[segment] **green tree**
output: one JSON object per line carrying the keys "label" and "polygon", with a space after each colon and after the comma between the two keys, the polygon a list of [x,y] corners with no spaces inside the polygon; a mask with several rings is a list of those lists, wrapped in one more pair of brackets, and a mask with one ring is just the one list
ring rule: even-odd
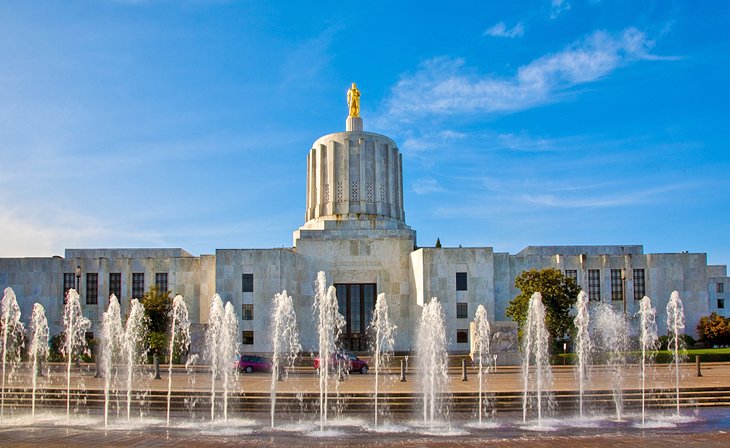
{"label": "green tree", "polygon": [[697,330],[700,340],[705,344],[711,346],[727,346],[730,342],[730,321],[714,312],[709,316],[703,316],[698,323]]}
{"label": "green tree", "polygon": [[143,305],[148,324],[148,340],[150,351],[154,354],[161,354],[165,353],[167,342],[167,336],[170,319],[170,314],[172,306],[172,301],[170,298],[171,291],[159,291],[156,285],[152,285],[144,295],[141,301]]}
{"label": "green tree", "polygon": [[440,238],[437,237],[437,239],[435,245],[436,248],[441,248],[442,246],[441,241],[440,243]]}
{"label": "green tree", "polygon": [[574,279],[564,276],[559,269],[549,268],[550,269],[524,271],[515,280],[515,286],[522,292],[511,300],[505,314],[518,323],[520,339],[522,335],[522,330],[527,318],[530,298],[536,292],[540,292],[546,311],[546,328],[555,342],[565,340],[573,329],[573,318],[570,312],[580,291],[579,287]]}

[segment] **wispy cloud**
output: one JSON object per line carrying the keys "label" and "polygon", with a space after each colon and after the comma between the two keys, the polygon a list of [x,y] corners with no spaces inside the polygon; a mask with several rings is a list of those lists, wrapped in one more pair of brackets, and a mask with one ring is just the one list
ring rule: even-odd
{"label": "wispy cloud", "polygon": [[442,187],[436,179],[432,178],[424,178],[416,180],[412,184],[412,190],[417,194],[425,194],[443,191]]}
{"label": "wispy cloud", "polygon": [[519,37],[523,35],[525,30],[522,22],[517,23],[514,27],[508,29],[504,22],[499,22],[490,28],[486,30],[483,34],[487,36],[497,37],[512,38]]}
{"label": "wispy cloud", "polygon": [[598,80],[620,67],[636,60],[654,58],[649,52],[655,42],[635,28],[629,28],[615,35],[604,31],[597,31],[582,39],[573,43],[562,51],[546,55],[520,67],[514,76],[506,79],[477,74],[475,69],[468,67],[463,59],[447,57],[438,57],[423,62],[415,73],[404,74],[393,88],[387,106],[387,115],[403,120],[431,115],[475,113],[508,113],[535,107],[553,100],[557,95],[574,86]]}
{"label": "wispy cloud", "polygon": [[553,19],[557,18],[561,14],[571,9],[570,3],[566,0],[551,0],[551,5],[550,18]]}

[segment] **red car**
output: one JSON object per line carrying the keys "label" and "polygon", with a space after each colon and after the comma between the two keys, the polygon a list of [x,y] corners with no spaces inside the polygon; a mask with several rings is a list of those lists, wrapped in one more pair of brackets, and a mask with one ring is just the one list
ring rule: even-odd
{"label": "red car", "polygon": [[268,360],[264,358],[259,356],[247,355],[242,355],[239,360],[237,364],[237,368],[239,372],[251,373],[254,372],[271,372],[272,368],[272,363]]}
{"label": "red car", "polygon": [[[369,367],[367,361],[359,359],[356,355],[350,352],[336,352],[331,355],[330,362],[330,367],[334,369],[335,367],[340,366],[346,367],[349,372],[358,372],[362,374],[367,374]],[[319,371],[320,358],[316,357],[313,364],[315,369]]]}

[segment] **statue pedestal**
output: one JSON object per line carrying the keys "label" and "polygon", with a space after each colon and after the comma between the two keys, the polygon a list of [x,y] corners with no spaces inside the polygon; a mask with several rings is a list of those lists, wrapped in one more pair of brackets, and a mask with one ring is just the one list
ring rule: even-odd
{"label": "statue pedestal", "polygon": [[363,132],[363,122],[361,117],[356,117],[348,116],[346,123],[346,131],[351,132]]}

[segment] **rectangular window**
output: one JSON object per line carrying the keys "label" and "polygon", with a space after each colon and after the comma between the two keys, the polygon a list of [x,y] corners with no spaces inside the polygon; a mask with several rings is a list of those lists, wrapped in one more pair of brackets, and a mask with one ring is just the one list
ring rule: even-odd
{"label": "rectangular window", "polygon": [[466,291],[467,289],[467,273],[465,272],[457,272],[456,275],[456,290],[459,291]]}
{"label": "rectangular window", "polygon": [[246,274],[242,274],[242,292],[248,292],[253,293],[254,291],[253,274],[251,273],[244,273]]}
{"label": "rectangular window", "polygon": [[253,345],[254,343],[254,332],[252,331],[243,331],[242,334],[242,344],[245,345]]}
{"label": "rectangular window", "polygon": [[646,295],[645,282],[645,274],[644,269],[633,269],[633,274],[634,300],[640,300]]}
{"label": "rectangular window", "polygon": [[98,273],[86,273],[86,305],[94,305],[98,304]]}
{"label": "rectangular window", "polygon": [[724,283],[717,283],[717,293],[723,293],[724,291]]}
{"label": "rectangular window", "polygon": [[457,318],[468,318],[468,304],[466,303],[457,303],[456,306],[456,310]]}
{"label": "rectangular window", "polygon": [[456,342],[459,343],[467,343],[469,342],[468,337],[468,329],[457,329],[456,334]]}
{"label": "rectangular window", "polygon": [[243,304],[242,307],[242,320],[253,320],[254,318],[254,308],[253,304]]}
{"label": "rectangular window", "polygon": [[132,298],[141,299],[144,295],[145,284],[144,283],[144,273],[132,273]]}
{"label": "rectangular window", "polygon": [[121,300],[121,273],[109,273],[109,292],[108,296],[110,298],[112,294],[116,296],[118,300]]}
{"label": "rectangular window", "polygon": [[611,269],[610,273],[611,285],[611,296],[612,300],[617,301],[621,301],[624,297],[623,290],[622,269]]}
{"label": "rectangular window", "polygon": [[588,277],[589,289],[588,293],[589,295],[589,299],[595,301],[600,301],[600,270],[596,269],[588,269]]}
{"label": "rectangular window", "polygon": [[724,299],[717,299],[717,308],[720,309],[724,309]]}
{"label": "rectangular window", "polygon": [[375,305],[376,295],[376,284],[334,284],[336,291],[338,302],[338,312],[343,315],[346,323],[340,336],[339,340],[342,348],[354,351],[363,351],[368,349],[367,329],[372,317]]}
{"label": "rectangular window", "polygon": [[565,270],[565,277],[573,279],[577,284],[577,270]]}
{"label": "rectangular window", "polygon": [[155,276],[155,284],[157,288],[158,291],[164,294],[168,291],[168,274],[166,273],[156,273]]}
{"label": "rectangular window", "polygon": [[63,301],[66,305],[68,291],[76,287],[75,283],[76,281],[74,273],[64,273],[63,278]]}

